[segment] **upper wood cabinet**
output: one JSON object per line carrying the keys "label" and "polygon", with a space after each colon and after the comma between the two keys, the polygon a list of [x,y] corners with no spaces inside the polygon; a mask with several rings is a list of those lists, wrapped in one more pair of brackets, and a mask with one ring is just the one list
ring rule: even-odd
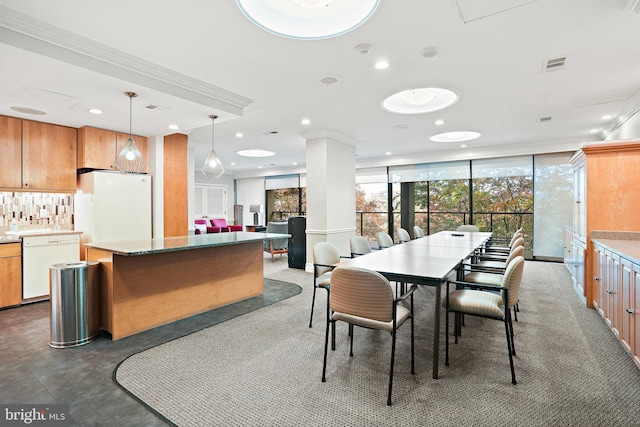
{"label": "upper wood cabinet", "polygon": [[[85,126],[78,129],[78,152],[77,169],[98,169],[115,170],[113,164],[118,154],[128,139],[130,134],[128,134]],[[146,164],[147,161],[147,137],[133,135],[133,137],[140,152]],[[147,171],[146,165],[142,173]]]}
{"label": "upper wood cabinet", "polygon": [[76,158],[77,130],[73,128],[26,120],[22,120],[22,136],[23,164],[22,173],[23,189],[37,190],[76,191]]}
{"label": "upper wood cabinet", "polygon": [[0,177],[0,188],[19,190],[74,192],[76,185],[76,153],[77,131],[73,128],[33,121],[0,116],[0,145],[2,149]]}
{"label": "upper wood cabinet", "polygon": [[78,129],[77,169],[87,168],[92,169],[113,169],[112,165],[116,157],[116,132],[107,130],[84,126]]}
{"label": "upper wood cabinet", "polygon": [[18,189],[22,188],[22,120],[12,117],[0,116],[0,154],[0,183],[0,187]]}

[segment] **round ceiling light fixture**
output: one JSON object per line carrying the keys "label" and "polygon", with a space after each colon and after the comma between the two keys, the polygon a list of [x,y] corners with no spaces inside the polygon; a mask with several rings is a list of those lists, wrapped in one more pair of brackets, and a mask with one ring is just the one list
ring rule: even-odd
{"label": "round ceiling light fixture", "polygon": [[267,157],[272,156],[276,153],[269,151],[257,149],[248,149],[246,150],[241,150],[237,152],[238,155],[246,157]]}
{"label": "round ceiling light fixture", "polygon": [[454,131],[438,134],[431,137],[430,136],[430,140],[436,142],[458,142],[467,141],[479,138],[481,135],[480,133],[472,131]]}
{"label": "round ceiling light fixture", "polygon": [[441,110],[450,106],[457,102],[459,98],[457,94],[453,91],[448,89],[433,87],[425,87],[423,88],[416,88],[400,91],[386,98],[382,103],[382,108],[387,111],[400,114],[421,114]]}
{"label": "round ceiling light fixture", "polygon": [[254,23],[265,30],[277,35],[290,38],[311,40],[334,37],[348,32],[356,28],[370,18],[378,7],[380,0],[236,0],[237,4],[243,13]]}

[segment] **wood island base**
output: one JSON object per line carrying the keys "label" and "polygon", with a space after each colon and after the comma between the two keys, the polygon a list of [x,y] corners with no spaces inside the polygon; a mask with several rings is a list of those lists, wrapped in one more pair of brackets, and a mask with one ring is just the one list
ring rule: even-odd
{"label": "wood island base", "polygon": [[100,262],[101,278],[101,327],[111,333],[113,341],[125,337],[261,294],[263,290],[263,241],[252,241],[244,243],[131,256],[119,255],[108,250],[91,247],[86,247],[86,260]]}

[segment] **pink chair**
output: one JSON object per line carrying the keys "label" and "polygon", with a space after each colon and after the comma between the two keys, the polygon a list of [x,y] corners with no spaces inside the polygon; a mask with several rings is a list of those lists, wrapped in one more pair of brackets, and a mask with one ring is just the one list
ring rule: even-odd
{"label": "pink chair", "polygon": [[195,221],[194,219],[195,229],[195,234],[219,233],[221,232],[221,228],[219,227],[213,227],[208,225],[208,221],[205,219],[196,219]]}
{"label": "pink chair", "polygon": [[226,219],[222,218],[215,218],[217,219],[212,219],[210,220],[211,224],[212,227],[221,229],[220,230],[220,232],[228,232],[243,231],[243,226],[241,225],[228,225]]}

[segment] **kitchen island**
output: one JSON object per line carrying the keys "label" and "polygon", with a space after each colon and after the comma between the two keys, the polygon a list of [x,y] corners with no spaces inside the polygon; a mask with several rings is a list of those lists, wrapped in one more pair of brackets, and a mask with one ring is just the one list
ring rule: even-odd
{"label": "kitchen island", "polygon": [[287,237],[288,235],[268,233],[231,232],[114,242],[85,244],[86,261],[99,261],[101,268],[101,327],[111,333],[112,339],[115,340],[222,306],[259,295],[263,292],[263,241]]}

